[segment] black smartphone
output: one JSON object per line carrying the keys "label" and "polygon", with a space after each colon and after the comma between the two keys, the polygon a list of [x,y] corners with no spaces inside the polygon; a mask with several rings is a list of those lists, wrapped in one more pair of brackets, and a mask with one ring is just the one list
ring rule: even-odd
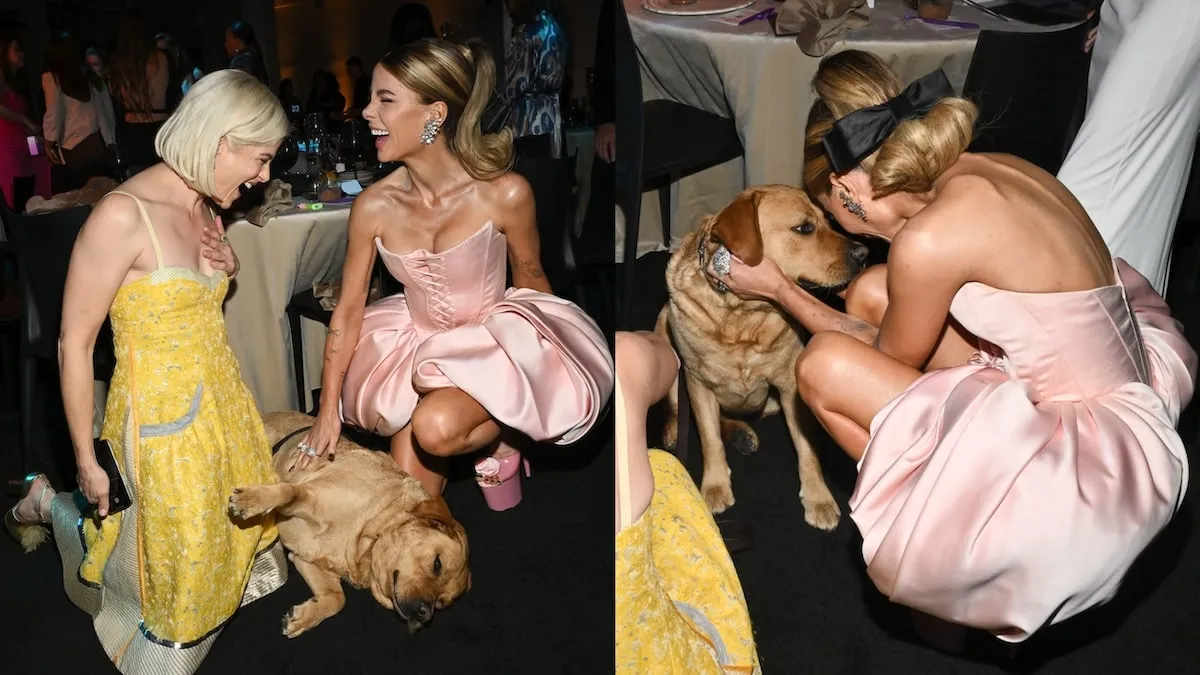
{"label": "black smartphone", "polygon": [[[121,512],[131,506],[131,499],[124,479],[109,441],[97,438],[94,442],[94,451],[99,465],[105,470],[110,482],[108,499],[109,503],[108,515]],[[96,505],[92,505],[92,510],[96,509]]]}

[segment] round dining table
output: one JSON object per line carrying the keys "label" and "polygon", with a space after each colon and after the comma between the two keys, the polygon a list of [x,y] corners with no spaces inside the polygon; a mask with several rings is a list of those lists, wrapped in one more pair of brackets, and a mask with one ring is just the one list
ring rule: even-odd
{"label": "round dining table", "polygon": [[[739,26],[718,22],[719,16],[673,16],[649,12],[641,0],[623,0],[641,65],[643,100],[669,99],[735,120],[744,149],[744,156],[684,178],[672,185],[672,221],[669,226],[671,248],[696,228],[702,216],[719,212],[744,187],[767,184],[801,185],[805,121],[816,97],[811,86],[821,58],[802,52],[795,36],[776,36],[773,21],[761,18]],[[902,0],[876,0],[874,9],[863,6],[870,23],[846,32],[827,53],[859,48],[882,57],[906,83],[941,67],[957,91],[961,92],[980,30],[1035,31],[1048,28],[1006,20],[956,0],[949,19],[976,27],[937,25],[909,18],[916,13]],[[665,248],[657,191],[643,193],[638,248],[638,255]],[[753,10],[781,9],[784,3],[773,0],[754,0]],[[622,259],[624,227],[617,226],[616,260]]]}

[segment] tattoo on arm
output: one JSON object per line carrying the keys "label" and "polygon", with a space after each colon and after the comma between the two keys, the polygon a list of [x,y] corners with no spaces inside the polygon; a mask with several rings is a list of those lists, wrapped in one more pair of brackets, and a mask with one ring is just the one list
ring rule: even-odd
{"label": "tattoo on arm", "polygon": [[525,274],[534,279],[541,279],[545,277],[540,261],[523,259],[518,261],[517,267]]}
{"label": "tattoo on arm", "polygon": [[869,345],[877,347],[877,343],[879,332],[878,328],[865,321],[849,315],[843,315],[837,322],[835,330],[851,336]]}

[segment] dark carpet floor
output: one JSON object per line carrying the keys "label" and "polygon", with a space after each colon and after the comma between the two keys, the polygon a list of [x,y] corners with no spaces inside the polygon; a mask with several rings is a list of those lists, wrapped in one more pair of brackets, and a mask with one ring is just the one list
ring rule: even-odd
{"label": "dark carpet floor", "polygon": [[[312,595],[293,567],[287,586],[237,612],[198,672],[211,675],[312,675],[563,673],[612,673],[612,470],[611,422],[606,418],[592,435],[568,449],[554,448],[530,455],[534,475],[523,483],[524,500],[517,508],[501,513],[489,511],[470,475],[454,479],[445,494],[452,511],[469,533],[473,587],[456,605],[438,614],[429,628],[411,635],[397,616],[377,605],[368,591],[349,590],[344,611],[293,641],[280,635],[281,619],[288,608]],[[6,535],[0,545],[0,612],[5,613],[0,641],[5,664],[0,672],[39,675],[81,674],[92,675],[114,672],[96,638],[88,617],[69,602],[62,589],[61,568],[56,550],[49,544],[26,556]],[[16,477],[19,472],[16,421],[7,384],[6,407],[0,415],[0,476]],[[46,405],[49,415],[42,432],[44,447],[66,448],[61,413]],[[42,456],[38,466],[54,466],[51,457]],[[458,467],[469,472],[469,461]]]}
{"label": "dark carpet floor", "polygon": [[[764,672],[773,675],[981,675],[997,673],[1036,673],[1040,675],[1113,674],[1181,675],[1200,671],[1200,536],[1193,531],[1200,514],[1200,492],[1194,486],[1180,513],[1134,568],[1117,598],[1110,604],[1045,631],[1023,645],[1013,662],[996,641],[982,635],[973,636],[964,657],[950,656],[928,649],[911,634],[908,611],[886,601],[865,575],[860,536],[845,513],[856,475],[853,463],[818,427],[810,436],[818,447],[830,487],[843,509],[843,521],[833,533],[824,533],[805,524],[799,499],[796,455],[781,416],[756,422],[762,448],[753,456],[728,453],[737,503],[725,515],[748,522],[753,529],[754,547],[733,557],[745,592]],[[635,327],[650,330],[666,296],[662,280],[666,256],[658,253],[639,260]],[[1200,294],[1196,294],[1195,250],[1176,254],[1174,268],[1183,279],[1172,281],[1171,302],[1193,336],[1200,333]],[[687,466],[698,483],[701,475],[701,457],[694,427]],[[1196,439],[1197,405],[1188,410],[1182,430],[1186,439]],[[652,413],[648,433],[652,446],[660,444],[661,419]],[[1200,459],[1196,441],[1191,441],[1188,450],[1194,466]]]}

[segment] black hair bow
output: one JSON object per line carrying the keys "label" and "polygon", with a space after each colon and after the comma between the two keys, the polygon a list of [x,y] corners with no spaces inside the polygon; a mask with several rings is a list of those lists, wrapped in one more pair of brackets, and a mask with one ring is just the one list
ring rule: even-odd
{"label": "black hair bow", "polygon": [[882,104],[857,110],[837,120],[822,141],[834,172],[843,173],[852,169],[880,146],[902,121],[927,114],[940,99],[956,95],[944,72],[939,69],[913,82],[897,96]]}

